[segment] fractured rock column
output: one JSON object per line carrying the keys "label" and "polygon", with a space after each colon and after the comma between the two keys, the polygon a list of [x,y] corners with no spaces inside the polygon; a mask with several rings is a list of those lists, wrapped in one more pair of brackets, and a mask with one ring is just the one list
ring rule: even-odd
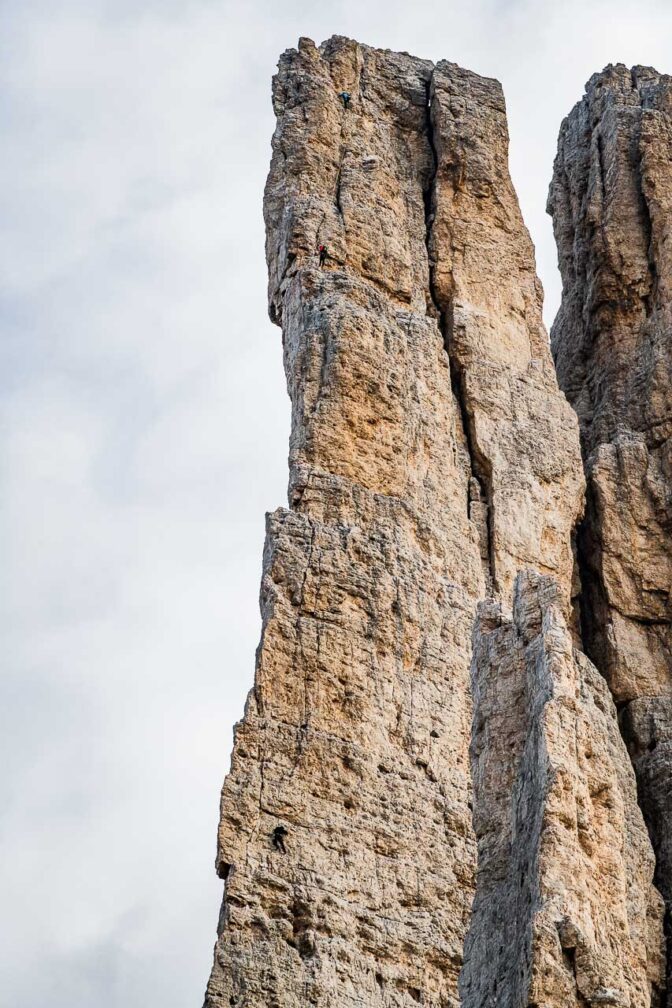
{"label": "fractured rock column", "polygon": [[[265,200],[270,316],[282,327],[285,367],[291,404],[289,507],[268,516],[261,595],[262,637],[244,718],[236,728],[232,764],[222,791],[217,868],[226,885],[205,1008],[352,1008],[363,1005],[385,1008],[483,1008],[484,1004],[542,1004],[544,963],[554,961],[567,973],[563,949],[573,949],[579,972],[613,925],[606,965],[572,986],[607,1004],[611,982],[645,1008],[658,918],[650,893],[651,857],[640,822],[620,819],[618,809],[632,806],[624,747],[609,725],[602,725],[601,775],[616,798],[610,863],[620,888],[601,891],[601,907],[588,883],[573,876],[594,866],[552,844],[556,818],[553,759],[574,748],[595,703],[567,634],[573,574],[571,535],[581,510],[583,482],[576,418],[558,389],[541,320],[541,296],[532,249],[508,174],[505,109],[500,85],[447,63],[431,63],[335,37],[319,48],[306,38],[282,56],[272,90],[277,123]],[[528,971],[505,1003],[477,966],[497,961],[500,934],[486,926],[497,914],[488,816],[515,810],[530,856],[511,854],[532,899],[515,934]],[[494,663],[479,665],[485,614],[496,611],[525,682],[517,740],[511,751],[500,746],[500,710],[481,699],[509,673],[506,648]],[[590,789],[590,770],[575,764],[581,775],[566,803],[575,809]],[[643,839],[631,858],[616,851],[619,838]],[[573,692],[573,717],[564,717],[564,695]],[[553,649],[556,636],[564,657],[558,671]],[[548,959],[543,929],[557,942]],[[640,914],[651,913],[649,942]],[[328,249],[322,268],[315,250]]]}
{"label": "fractured rock column", "polygon": [[[672,240],[672,79],[647,68],[616,65],[590,78],[585,95],[562,125],[549,199],[563,280],[562,304],[551,334],[559,379],[579,418],[588,489],[586,517],[578,542],[583,587],[582,608],[583,637],[588,653],[606,677],[621,713],[621,724],[637,774],[640,800],[657,857],[656,882],[668,903],[668,945],[671,937],[669,917],[672,901],[672,469],[670,396],[672,389]],[[672,988],[672,959],[669,955],[668,988]]]}
{"label": "fractured rock column", "polygon": [[473,681],[475,724],[472,752],[475,791],[474,824],[479,840],[479,874],[462,980],[464,1006],[542,1005],[546,1008],[608,1004],[644,1008],[657,1003],[663,968],[661,897],[652,884],[654,857],[637,800],[634,774],[618,729],[616,711],[606,684],[586,656],[573,648],[556,581],[529,571],[516,579],[513,616],[507,617],[493,600],[481,604],[474,637]]}
{"label": "fractured rock column", "polygon": [[[469,660],[476,601],[485,591],[477,528],[470,520],[468,450],[429,286],[425,206],[434,173],[426,103],[432,64],[336,39],[318,50],[308,39],[282,57],[273,93],[278,120],[265,202],[271,316],[282,325],[286,372],[291,400],[290,505],[269,518],[262,588],[263,631],[253,690],[236,736],[231,770],[223,789],[218,862],[227,883],[207,1006],[255,1006],[457,1005],[457,984],[473,892],[476,852],[471,823]],[[275,850],[270,837],[277,826],[285,827],[284,852]],[[329,257],[321,270],[314,251],[319,243],[328,245]],[[337,95],[345,89],[353,96],[347,110]]]}

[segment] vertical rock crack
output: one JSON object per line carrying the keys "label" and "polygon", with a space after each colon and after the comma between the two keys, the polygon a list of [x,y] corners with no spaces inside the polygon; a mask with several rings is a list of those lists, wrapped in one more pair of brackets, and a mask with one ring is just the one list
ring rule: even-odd
{"label": "vertical rock crack", "polygon": [[451,344],[453,336],[453,301],[442,298],[435,283],[436,259],[436,241],[434,231],[436,215],[436,185],[439,168],[439,160],[434,135],[434,124],[433,120],[434,96],[433,92],[435,67],[426,83],[426,133],[431,155],[431,168],[423,194],[425,213],[425,240],[428,264],[428,288],[431,305],[439,327],[448,363],[452,393],[457,406],[468,457],[470,480],[467,504],[468,519],[475,525],[479,535],[481,557],[489,595],[495,594],[498,590],[494,549],[494,515],[492,481],[487,462],[477,452],[473,420],[467,407],[466,377],[456,354],[451,353]]}

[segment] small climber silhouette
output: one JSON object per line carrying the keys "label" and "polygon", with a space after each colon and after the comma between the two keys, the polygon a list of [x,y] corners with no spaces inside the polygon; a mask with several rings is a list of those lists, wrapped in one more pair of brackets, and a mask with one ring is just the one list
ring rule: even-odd
{"label": "small climber silhouette", "polygon": [[318,247],[319,263],[320,269],[324,264],[328,255],[328,250],[326,245],[321,245]]}
{"label": "small climber silhouette", "polygon": [[275,849],[282,853],[286,853],[284,838],[288,834],[288,830],[282,825],[275,827],[272,833],[272,842]]}
{"label": "small climber silhouette", "polygon": [[339,96],[343,102],[344,108],[347,109],[351,98],[350,94],[346,91],[342,91]]}

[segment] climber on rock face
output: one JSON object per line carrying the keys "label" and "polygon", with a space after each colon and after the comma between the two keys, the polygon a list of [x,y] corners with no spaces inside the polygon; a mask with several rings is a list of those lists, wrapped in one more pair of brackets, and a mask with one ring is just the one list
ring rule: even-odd
{"label": "climber on rock face", "polygon": [[319,262],[321,268],[324,264],[328,255],[328,250],[326,245],[320,245],[318,248]]}
{"label": "climber on rock face", "polygon": [[272,833],[272,842],[275,849],[282,853],[286,853],[284,838],[288,834],[288,830],[282,825],[275,827]]}
{"label": "climber on rock face", "polygon": [[351,95],[346,91],[342,91],[339,96],[343,102],[344,108],[348,107]]}

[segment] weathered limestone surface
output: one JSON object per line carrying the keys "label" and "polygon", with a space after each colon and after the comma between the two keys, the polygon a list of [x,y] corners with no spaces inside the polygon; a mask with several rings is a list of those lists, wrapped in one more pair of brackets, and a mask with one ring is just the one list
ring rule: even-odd
{"label": "weathered limestone surface", "polygon": [[654,858],[637,799],[634,774],[618,728],[615,708],[606,683],[582,652],[574,650],[554,579],[528,571],[517,578],[513,615],[508,619],[495,601],[482,602],[474,635],[473,688],[474,701],[473,774],[475,791],[474,822],[479,848],[478,880],[462,980],[464,1005],[512,1005],[575,1006],[599,1004],[642,1006],[658,1003],[663,957],[661,934],[662,899],[652,884]]}
{"label": "weathered limestone surface", "polygon": [[551,334],[560,382],[579,415],[588,488],[586,519],[578,542],[583,584],[582,621],[587,651],[608,681],[621,713],[621,722],[638,777],[640,799],[657,855],[656,882],[672,907],[672,571],[672,356],[671,323],[672,301],[672,79],[647,68],[616,65],[591,78],[583,98],[562,125],[549,203],[554,223],[563,282],[562,305]]}
{"label": "weathered limestone surface", "polygon": [[[218,858],[233,866],[227,879],[222,928],[206,1004],[283,1005],[409,1005],[423,998],[435,1005],[454,1005],[477,856],[471,825],[469,659],[475,601],[485,590],[477,530],[469,519],[469,456],[429,285],[425,208],[434,173],[426,107],[431,65],[335,39],[321,51],[305,39],[281,59],[273,94],[278,123],[265,201],[271,316],[281,322],[292,413],[289,511],[280,510],[269,519],[262,591],[263,634],[253,692],[235,743],[232,771],[224,786]],[[286,855],[273,850],[269,836],[278,823],[287,826]],[[325,241],[332,255],[320,271],[314,249]],[[346,113],[337,95],[345,88],[354,96]]]}
{"label": "weathered limestone surface", "polygon": [[430,248],[434,259],[433,288],[445,321],[446,341],[471,447],[472,465],[489,506],[489,543],[493,586],[509,599],[517,571],[529,565],[556,576],[563,592],[570,594],[572,565],[570,533],[582,506],[583,482],[578,463],[575,417],[558,388],[542,318],[542,290],[536,275],[533,249],[508,172],[508,133],[501,85],[447,63],[439,63],[433,75],[431,115],[437,160]]}
{"label": "weathered limestone surface", "polygon": [[[501,937],[488,928],[500,894],[489,889],[482,798],[494,782],[470,760],[471,741],[502,786],[497,802],[549,827],[522,869],[535,905],[526,911],[535,937],[516,1005],[533,1003],[547,958],[574,993],[562,948],[574,950],[594,1002],[645,1005],[659,952],[659,913],[651,888],[652,856],[634,804],[627,760],[610,708],[585,658],[573,658],[566,625],[573,591],[572,533],[582,507],[583,479],[576,418],[557,385],[543,325],[533,251],[508,174],[508,138],[501,86],[448,63],[431,63],[335,37],[319,48],[306,38],[282,56],[272,90],[277,122],[265,199],[270,315],[282,327],[285,365],[291,404],[289,506],[268,517],[261,600],[263,626],[253,689],[235,736],[231,770],[223,786],[217,864],[225,890],[206,1008],[381,1007],[479,1008],[495,996],[473,965],[497,955]],[[484,735],[481,722],[499,714],[471,701],[472,638],[476,644],[473,680],[497,682],[500,669],[479,666],[486,615],[496,611],[518,662],[513,677],[527,676],[516,747],[503,752],[497,728]],[[583,802],[591,840],[606,822],[613,887],[596,896],[590,880],[572,875],[595,867],[570,829],[572,852],[558,862],[552,855],[556,822]],[[554,760],[586,743],[587,723],[599,714],[599,770],[584,767],[572,793],[555,798]],[[588,804],[595,778],[604,783],[626,820]],[[541,789],[516,797],[523,763]],[[611,982],[632,1000],[605,1001]],[[283,852],[271,840],[278,826],[286,828]],[[319,269],[317,245],[327,244],[330,258]],[[612,924],[608,950],[593,952]],[[557,955],[558,927],[569,920]],[[344,89],[352,96],[347,110],[338,96]]]}

